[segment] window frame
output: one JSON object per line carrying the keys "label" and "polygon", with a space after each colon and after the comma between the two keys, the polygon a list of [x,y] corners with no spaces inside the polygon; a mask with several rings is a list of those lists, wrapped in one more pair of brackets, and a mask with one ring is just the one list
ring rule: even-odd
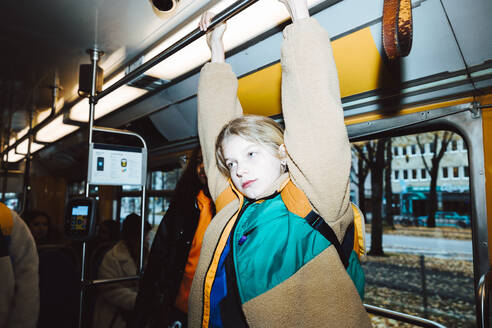
{"label": "window frame", "polygon": [[[485,186],[483,140],[482,115],[474,115],[469,109],[473,107],[471,103],[464,103],[456,105],[402,115],[392,118],[384,118],[373,121],[368,125],[366,121],[347,126],[350,142],[389,137],[394,137],[411,134],[441,130],[450,130],[460,135],[464,142],[463,149],[468,151],[471,216],[472,242],[474,244],[473,251],[474,283],[478,287],[479,279],[489,271],[488,235],[487,222],[487,214]],[[477,314],[479,312],[478,303],[476,303]],[[477,322],[481,319],[477,317]]]}

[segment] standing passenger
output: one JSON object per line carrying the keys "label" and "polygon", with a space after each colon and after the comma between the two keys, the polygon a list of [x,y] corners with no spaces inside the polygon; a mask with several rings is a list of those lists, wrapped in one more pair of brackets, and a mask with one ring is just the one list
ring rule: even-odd
{"label": "standing passenger", "polygon": [[39,313],[38,256],[34,240],[27,226],[19,216],[2,203],[0,203],[0,313],[0,328],[32,328],[36,327]]}
{"label": "standing passenger", "polygon": [[186,327],[188,307],[188,296],[199,256],[204,233],[214,214],[214,206],[210,198],[200,149],[198,146],[193,152],[188,165],[177,185],[174,196],[169,208],[159,226],[150,254],[148,265],[142,280],[136,304],[136,321],[134,327],[155,327],[164,328],[180,322],[182,326]]}
{"label": "standing passenger", "polygon": [[[359,295],[363,293],[363,273],[356,253],[352,251],[353,241],[350,245],[346,270],[333,244],[304,219],[310,213],[318,214],[329,226],[340,243],[354,234],[350,227],[353,221],[354,213],[349,201],[349,179],[351,155],[341,104],[337,74],[328,35],[316,20],[309,17],[306,0],[285,0],[285,5],[291,14],[293,23],[284,30],[284,43],[282,47],[282,105],[286,129],[284,134],[279,125],[269,118],[256,116],[242,116],[242,110],[237,97],[237,80],[230,66],[224,63],[224,50],[222,41],[225,25],[220,25],[206,35],[212,54],[212,63],[206,64],[201,72],[198,94],[198,118],[199,132],[210,191],[218,211],[206,234],[190,297],[189,327],[371,327]],[[201,30],[206,30],[211,20],[211,14],[204,14],[200,23]]]}

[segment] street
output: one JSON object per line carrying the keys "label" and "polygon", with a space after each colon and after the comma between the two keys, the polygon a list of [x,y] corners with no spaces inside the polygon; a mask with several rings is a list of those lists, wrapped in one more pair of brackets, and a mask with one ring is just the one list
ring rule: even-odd
{"label": "street", "polygon": [[[412,254],[443,258],[450,258],[473,261],[471,240],[456,240],[440,238],[421,237],[383,234],[383,248],[384,252],[402,253]],[[370,250],[371,240],[371,234],[366,232],[366,238],[367,250]]]}

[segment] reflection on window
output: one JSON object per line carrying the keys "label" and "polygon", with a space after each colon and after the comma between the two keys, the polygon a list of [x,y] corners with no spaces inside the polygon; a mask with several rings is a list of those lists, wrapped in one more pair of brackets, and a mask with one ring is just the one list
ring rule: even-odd
{"label": "reflection on window", "polygon": [[122,187],[122,191],[139,191],[141,190],[141,186],[139,185],[123,185]]}
{"label": "reflection on window", "polygon": [[[368,255],[363,262],[366,278],[366,291],[364,303],[430,319],[449,327],[476,327],[470,199],[468,154],[463,151],[448,151],[438,160],[435,152],[450,144],[449,150],[453,149],[452,139],[462,143],[460,135],[447,131],[438,131],[412,135],[357,142],[353,147],[353,158],[351,180],[351,196],[365,214]],[[416,152],[411,160],[393,156],[390,163],[386,150],[404,144],[413,155],[413,147],[429,150]],[[395,326],[381,319],[373,318],[373,326]],[[386,159],[384,165],[367,165],[382,157]],[[372,173],[382,180],[372,189]],[[393,170],[393,179],[386,179],[386,168]],[[358,151],[363,145],[371,151],[361,155]],[[378,149],[383,150],[385,154],[377,154]]]}
{"label": "reflection on window", "polygon": [[141,198],[139,197],[122,197],[121,199],[120,216],[120,221],[123,222],[123,221],[129,214],[134,213],[139,214],[140,216],[141,208]]}
{"label": "reflection on window", "polygon": [[[68,187],[68,192],[70,197],[80,196],[81,195],[85,195],[85,181],[80,181],[82,182],[77,182],[71,183]],[[95,185],[90,185],[89,187],[89,191],[91,196],[97,196],[99,191],[99,186]]]}
{"label": "reflection on window", "polygon": [[151,190],[174,190],[183,170],[182,168],[176,168],[166,171],[156,171],[152,172],[151,179]]}

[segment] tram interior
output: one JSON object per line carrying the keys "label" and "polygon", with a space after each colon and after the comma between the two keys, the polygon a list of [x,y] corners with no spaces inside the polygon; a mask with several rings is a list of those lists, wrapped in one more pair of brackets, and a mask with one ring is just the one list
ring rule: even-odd
{"label": "tram interior", "polygon": [[[489,269],[489,221],[492,203],[492,144],[492,41],[492,2],[487,0],[411,0],[413,24],[412,45],[409,55],[392,61],[388,59],[383,46],[382,29],[383,1],[331,0],[309,0],[311,14],[329,31],[339,77],[342,104],[352,148],[351,199],[365,212],[368,254],[363,262],[366,278],[366,304],[427,320],[423,323],[384,313],[371,313],[373,327],[439,327],[483,327],[489,312],[483,312],[483,282]],[[211,58],[203,36],[100,98],[94,108],[94,126],[129,131],[142,137],[147,147],[144,194],[141,185],[87,185],[89,122],[89,99],[80,92],[79,67],[90,64],[96,49],[101,56],[96,62],[103,72],[102,91],[107,89],[194,32],[200,15],[208,9],[218,14],[236,2],[232,0],[176,0],[171,11],[161,12],[151,1],[109,0],[65,1],[6,1],[0,2],[0,55],[1,165],[0,190],[3,203],[21,215],[36,210],[47,212],[65,250],[65,262],[51,263],[47,270],[63,276],[70,294],[41,307],[42,315],[53,316],[62,309],[70,314],[64,327],[77,326],[79,307],[78,279],[84,266],[86,280],[97,279],[93,268],[99,256],[82,253],[82,242],[68,240],[63,234],[66,205],[70,198],[87,194],[98,199],[96,225],[105,220],[121,223],[128,214],[140,213],[142,202],[153,236],[167,209],[177,183],[193,147],[197,146],[197,90],[200,67]],[[289,14],[277,0],[260,0],[229,18],[225,38],[226,58],[239,78],[238,95],[245,113],[271,116],[282,123],[280,50],[282,29],[289,23]],[[91,137],[96,143],[141,147],[141,141],[134,136],[94,130]],[[84,326],[89,328],[95,291],[95,287],[87,292],[83,315]],[[383,190],[375,192],[374,175],[380,176]],[[433,226],[429,224],[431,207],[435,221]]]}

